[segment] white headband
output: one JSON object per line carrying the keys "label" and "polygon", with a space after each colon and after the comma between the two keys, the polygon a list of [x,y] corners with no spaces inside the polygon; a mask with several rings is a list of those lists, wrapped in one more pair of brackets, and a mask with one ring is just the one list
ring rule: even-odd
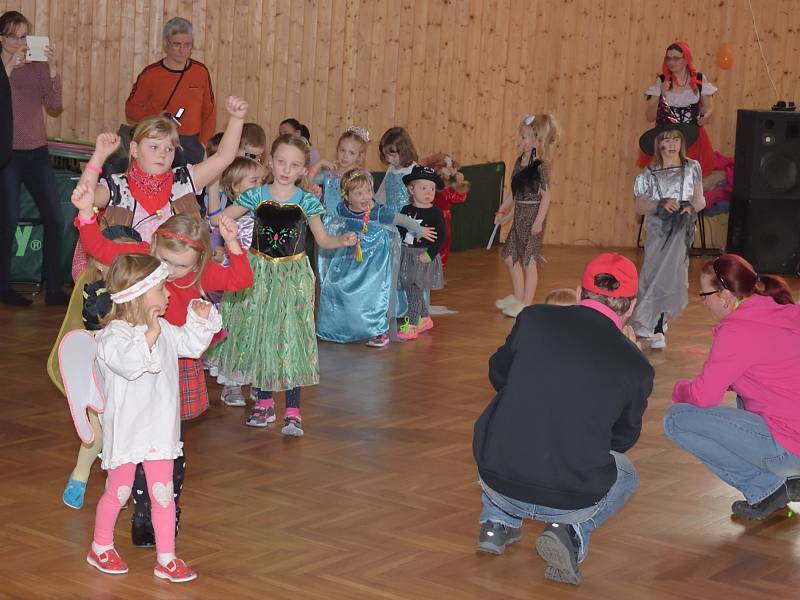
{"label": "white headband", "polygon": [[162,262],[157,268],[146,277],[127,288],[115,293],[110,294],[111,301],[116,304],[121,304],[129,302],[143,295],[148,291],[167,279],[169,275],[169,270],[167,264]]}
{"label": "white headband", "polygon": [[521,119],[521,124],[526,125],[524,126],[529,126],[533,123],[535,119],[535,115],[529,114],[525,114]]}
{"label": "white headband", "polygon": [[365,143],[369,143],[370,139],[369,131],[365,128],[357,125],[355,125],[346,129],[345,133],[352,133],[362,139]]}

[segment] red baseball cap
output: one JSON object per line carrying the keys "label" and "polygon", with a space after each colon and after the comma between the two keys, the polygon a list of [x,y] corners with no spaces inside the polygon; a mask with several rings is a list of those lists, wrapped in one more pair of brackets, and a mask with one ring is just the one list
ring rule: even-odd
{"label": "red baseball cap", "polygon": [[[599,255],[589,262],[584,270],[581,283],[583,289],[603,296],[629,298],[637,295],[638,287],[638,275],[636,267],[632,261],[618,253],[605,253]],[[595,277],[602,274],[607,274],[612,276],[619,282],[619,286],[613,290],[602,289],[595,282]]]}

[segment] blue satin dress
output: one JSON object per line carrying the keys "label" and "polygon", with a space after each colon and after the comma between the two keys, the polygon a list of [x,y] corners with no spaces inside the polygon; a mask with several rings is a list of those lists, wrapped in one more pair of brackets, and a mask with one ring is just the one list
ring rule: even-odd
{"label": "blue satin dress", "polygon": [[363,259],[360,263],[355,258],[355,247],[319,251],[318,270],[320,285],[320,297],[316,325],[317,336],[322,339],[342,343],[368,339],[386,333],[394,334],[396,328],[397,278],[400,253],[400,238],[393,221],[397,211],[407,202],[408,191],[401,183],[392,187],[394,193],[391,204],[383,205],[376,204],[370,211],[366,231],[362,232],[364,225],[364,214],[354,213],[339,199],[338,205],[327,200],[338,197],[325,189],[326,216],[322,219],[330,235],[338,236],[348,231],[358,232]]}

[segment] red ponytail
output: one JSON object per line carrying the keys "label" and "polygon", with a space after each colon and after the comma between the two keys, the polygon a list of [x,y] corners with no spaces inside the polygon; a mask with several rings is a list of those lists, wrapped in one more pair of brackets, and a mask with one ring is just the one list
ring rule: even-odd
{"label": "red ponytail", "polygon": [[779,305],[794,304],[795,300],[787,283],[783,278],[770,275],[759,275],[748,261],[736,254],[723,254],[714,260],[706,262],[702,269],[702,274],[712,277],[712,284],[718,289],[725,289],[731,292],[737,299],[743,299],[754,295],[771,296]]}

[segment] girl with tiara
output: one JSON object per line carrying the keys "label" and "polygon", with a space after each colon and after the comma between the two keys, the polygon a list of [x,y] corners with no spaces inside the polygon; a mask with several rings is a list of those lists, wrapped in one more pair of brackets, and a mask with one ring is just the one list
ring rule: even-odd
{"label": "girl with tiara", "polygon": [[114,527],[121,508],[131,495],[136,465],[141,462],[146,474],[155,531],[157,559],[154,571],[155,576],[175,582],[186,582],[196,578],[197,574],[175,555],[175,503],[173,497],[173,462],[181,456],[178,357],[199,358],[221,326],[221,318],[209,303],[194,299],[188,309],[183,327],[176,327],[163,319],[170,295],[164,283],[170,273],[168,266],[149,255],[123,254],[116,259],[107,274],[107,284],[114,307],[104,320],[105,328],[97,334],[96,366],[105,403],[102,419],[103,448],[102,465],[108,472],[108,485],[97,506],[93,540],[85,561],[105,574],[124,574],[129,569],[114,548]]}
{"label": "girl with tiara", "polygon": [[309,228],[320,248],[335,248],[354,245],[358,238],[352,231],[335,238],[327,234],[320,217],[325,210],[315,196],[296,186],[296,182],[308,175],[309,145],[303,138],[288,133],[278,137],[272,144],[269,163],[273,176],[273,183],[248,190],[238,197],[235,204],[225,209],[221,216],[237,219],[249,211],[253,213],[255,224],[250,256],[255,282],[250,290],[224,294],[220,309],[228,331],[228,339],[209,351],[209,358],[215,362],[221,379],[228,385],[250,384],[256,388],[257,400],[245,424],[255,427],[265,427],[276,420],[273,397],[275,391],[286,390],[283,435],[303,436],[300,408],[300,387],[318,384],[319,378],[317,344],[314,331],[314,275],[305,252],[307,233]]}
{"label": "girl with tiara", "polygon": [[413,233],[416,238],[437,239],[434,228],[421,227],[416,221],[383,205],[375,205],[372,198],[373,182],[371,174],[364,169],[356,168],[345,173],[341,179],[341,196],[343,200],[337,207],[335,214],[325,216],[325,227],[333,235],[349,230],[358,234],[358,241],[353,252],[347,249],[320,251],[319,258],[320,297],[317,319],[317,336],[325,340],[342,343],[368,339],[367,346],[384,348],[390,341],[390,327],[395,325],[395,303],[400,254],[400,240],[396,225],[401,225]]}
{"label": "girl with tiara", "polygon": [[496,306],[506,315],[515,318],[524,307],[532,304],[538,281],[537,263],[541,257],[541,247],[545,221],[549,209],[550,199],[549,171],[552,163],[552,155],[560,137],[560,128],[552,114],[524,115],[519,126],[517,143],[520,154],[515,164],[511,181],[512,194],[506,197],[496,214],[495,224],[502,224],[513,216],[511,230],[501,253],[508,268],[512,281],[513,293],[495,302]]}
{"label": "girl with tiara", "polygon": [[322,200],[327,214],[335,214],[337,207],[341,201],[341,190],[340,183],[341,175],[351,169],[364,166],[367,146],[370,140],[369,132],[365,128],[358,126],[351,126],[341,135],[337,143],[336,154],[336,161],[321,160],[312,166],[308,176],[316,183],[321,184],[323,193]]}

